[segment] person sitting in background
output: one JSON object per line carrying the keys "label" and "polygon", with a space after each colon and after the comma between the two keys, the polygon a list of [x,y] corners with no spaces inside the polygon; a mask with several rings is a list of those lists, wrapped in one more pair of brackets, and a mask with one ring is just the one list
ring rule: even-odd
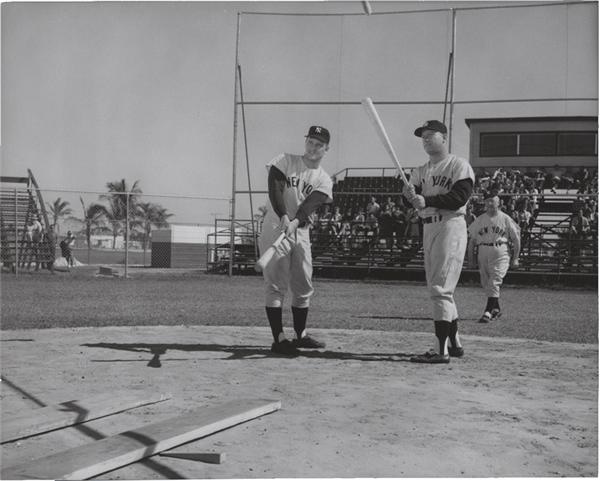
{"label": "person sitting in background", "polygon": [[376,217],[378,217],[380,213],[381,209],[380,205],[377,202],[376,198],[372,195],[366,207],[366,214],[367,218],[370,214],[372,214]]}
{"label": "person sitting in background", "polygon": [[392,211],[393,231],[395,236],[395,240],[397,247],[401,249],[406,247],[406,237],[407,233],[408,225],[406,214],[398,205]]}
{"label": "person sitting in background", "polygon": [[337,236],[341,230],[342,222],[342,215],[340,211],[340,207],[335,205],[334,210],[331,216],[330,223],[330,230],[331,234]]}
{"label": "person sitting in background", "polygon": [[365,230],[367,237],[377,237],[379,233],[379,226],[378,219],[375,214],[371,212],[367,216],[365,222],[365,226],[366,226]]}
{"label": "person sitting in background", "polygon": [[380,237],[384,240],[386,249],[392,249],[394,240],[393,236],[394,234],[394,220],[392,216],[392,208],[391,204],[386,203],[384,208],[381,214],[379,219],[380,231]]}
{"label": "person sitting in background", "polygon": [[362,236],[365,231],[365,223],[366,217],[365,219],[364,211],[360,210],[353,219],[352,226],[352,236]]}
{"label": "person sitting in background", "polygon": [[388,196],[382,207],[383,212],[384,211],[389,207],[389,211],[391,215],[391,213],[396,205],[396,204],[392,199],[390,196]]}

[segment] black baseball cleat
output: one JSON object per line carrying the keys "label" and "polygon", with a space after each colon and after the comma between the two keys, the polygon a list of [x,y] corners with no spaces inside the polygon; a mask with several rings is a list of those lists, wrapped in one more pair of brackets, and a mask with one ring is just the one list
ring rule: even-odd
{"label": "black baseball cleat", "polygon": [[420,363],[441,364],[450,363],[450,356],[446,355],[440,354],[432,350],[420,355],[414,356],[410,358],[410,362]]}
{"label": "black baseball cleat", "polygon": [[295,357],[300,355],[300,351],[293,345],[293,343],[286,339],[282,340],[284,341],[278,342],[274,342],[271,347],[271,351],[274,353],[290,357]]}
{"label": "black baseball cleat", "polygon": [[448,349],[450,358],[451,357],[457,357],[459,358],[463,356],[464,354],[464,349],[461,347],[457,347],[449,347]]}
{"label": "black baseball cleat", "polygon": [[491,311],[491,320],[499,320],[502,315],[502,313],[500,309],[496,308]]}
{"label": "black baseball cleat", "polygon": [[492,319],[491,314],[486,311],[479,320],[478,322],[481,323],[489,323]]}
{"label": "black baseball cleat", "polygon": [[293,339],[293,345],[298,348],[313,349],[318,349],[325,348],[325,343],[318,341],[313,338],[309,336],[306,336],[300,339]]}

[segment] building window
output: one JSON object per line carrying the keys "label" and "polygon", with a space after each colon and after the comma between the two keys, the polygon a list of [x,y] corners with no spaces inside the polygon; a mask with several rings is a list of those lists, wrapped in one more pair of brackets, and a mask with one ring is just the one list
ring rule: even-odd
{"label": "building window", "polygon": [[597,156],[597,132],[590,132],[572,131],[570,132],[504,132],[500,133],[488,132],[480,134],[480,157],[537,157],[560,156]]}
{"label": "building window", "polygon": [[482,133],[480,139],[480,157],[492,157],[515,156],[517,155],[517,134],[511,133]]}
{"label": "building window", "polygon": [[558,155],[592,156],[597,155],[596,132],[565,132],[558,134]]}
{"label": "building window", "polygon": [[519,134],[519,156],[543,156],[556,155],[556,133],[550,132],[552,133],[523,133]]}

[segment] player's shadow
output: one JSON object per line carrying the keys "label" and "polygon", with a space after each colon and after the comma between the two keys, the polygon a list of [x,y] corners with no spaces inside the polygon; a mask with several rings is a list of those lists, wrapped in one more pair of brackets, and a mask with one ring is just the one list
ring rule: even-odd
{"label": "player's shadow", "polygon": [[[168,351],[199,352],[222,352],[230,355],[222,360],[235,360],[273,358],[288,358],[272,352],[269,347],[246,345],[196,344],[182,344],[178,343],[168,344],[124,343],[86,343],[80,346],[84,347],[110,349],[120,351],[147,353],[153,357],[147,362],[147,367],[160,368],[163,362],[175,360],[181,361],[190,359],[175,358],[161,359]],[[416,355],[412,353],[353,353],[337,351],[319,350],[301,350],[300,357],[336,360],[367,361],[385,361],[390,362],[408,361],[410,357]],[[134,359],[103,359],[101,360],[92,360],[92,362],[140,362]]]}

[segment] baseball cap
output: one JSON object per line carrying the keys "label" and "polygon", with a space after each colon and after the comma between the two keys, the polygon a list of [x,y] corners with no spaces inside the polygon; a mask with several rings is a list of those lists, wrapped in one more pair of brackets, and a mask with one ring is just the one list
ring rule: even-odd
{"label": "baseball cap", "polygon": [[329,131],[325,128],[320,126],[310,126],[308,133],[305,137],[315,138],[329,145],[330,139],[330,135]]}
{"label": "baseball cap", "polygon": [[437,120],[427,120],[422,126],[418,128],[414,131],[414,135],[421,138],[423,130],[430,130],[440,132],[446,135],[447,131],[447,128],[445,124]]}

